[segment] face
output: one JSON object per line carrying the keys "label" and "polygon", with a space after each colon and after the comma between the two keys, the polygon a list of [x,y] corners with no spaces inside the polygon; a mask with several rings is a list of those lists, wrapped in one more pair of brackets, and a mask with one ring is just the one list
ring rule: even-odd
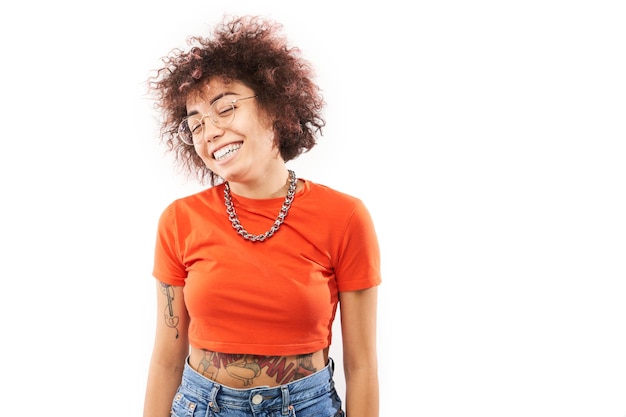
{"label": "face", "polygon": [[[277,148],[274,144],[274,132],[269,121],[260,110],[255,97],[255,92],[240,82],[234,81],[228,84],[218,79],[211,79],[202,96],[189,96],[186,105],[188,116],[195,116],[202,126],[200,140],[195,141],[195,150],[209,169],[229,182],[249,182],[261,179],[274,168],[284,167],[284,163]],[[237,100],[234,104],[234,118],[230,119],[226,113],[232,110],[228,104],[233,100]],[[214,102],[223,97],[219,103],[227,103],[226,107],[221,105],[210,107]],[[228,122],[220,123],[219,118],[223,118]],[[217,126],[209,119],[218,120]],[[221,117],[220,110],[225,115]]]}

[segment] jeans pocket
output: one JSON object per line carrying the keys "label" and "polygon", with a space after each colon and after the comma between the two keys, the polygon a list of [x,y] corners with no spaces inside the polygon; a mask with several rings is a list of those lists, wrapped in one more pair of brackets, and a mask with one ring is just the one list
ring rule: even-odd
{"label": "jeans pocket", "polygon": [[173,417],[193,417],[195,411],[197,406],[197,403],[186,397],[183,393],[179,392],[175,396],[173,400],[170,415]]}

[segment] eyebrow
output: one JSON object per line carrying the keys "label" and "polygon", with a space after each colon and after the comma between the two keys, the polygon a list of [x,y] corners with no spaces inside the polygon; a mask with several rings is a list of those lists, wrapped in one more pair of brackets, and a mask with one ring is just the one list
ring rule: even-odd
{"label": "eyebrow", "polygon": [[[241,95],[241,94],[234,92],[230,91],[226,91],[219,94],[210,100],[209,105],[210,106],[214,104],[215,102],[224,97],[230,95]],[[187,114],[187,117],[198,114],[200,113],[196,110],[193,111]]]}

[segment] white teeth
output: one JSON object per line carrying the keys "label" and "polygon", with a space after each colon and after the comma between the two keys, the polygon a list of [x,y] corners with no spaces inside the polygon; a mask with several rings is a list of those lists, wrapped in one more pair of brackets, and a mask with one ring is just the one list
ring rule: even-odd
{"label": "white teeth", "polygon": [[224,159],[231,154],[231,153],[236,151],[241,147],[241,143],[236,143],[238,144],[230,144],[223,147],[213,153],[213,155],[216,160],[220,160]]}

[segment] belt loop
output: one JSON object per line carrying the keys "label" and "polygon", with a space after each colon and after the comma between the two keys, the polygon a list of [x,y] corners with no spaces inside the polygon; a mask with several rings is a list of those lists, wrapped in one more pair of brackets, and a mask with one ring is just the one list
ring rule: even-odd
{"label": "belt loop", "polygon": [[209,403],[210,408],[215,412],[219,412],[221,410],[220,409],[217,403],[217,395],[221,385],[215,384],[214,383],[210,394]]}
{"label": "belt loop", "polygon": [[284,415],[288,415],[290,406],[289,399],[289,391],[287,386],[282,384],[281,388],[282,396],[282,414]]}
{"label": "belt loop", "polygon": [[329,365],[330,375],[333,376],[335,368],[335,364],[332,358],[330,356],[329,358]]}

